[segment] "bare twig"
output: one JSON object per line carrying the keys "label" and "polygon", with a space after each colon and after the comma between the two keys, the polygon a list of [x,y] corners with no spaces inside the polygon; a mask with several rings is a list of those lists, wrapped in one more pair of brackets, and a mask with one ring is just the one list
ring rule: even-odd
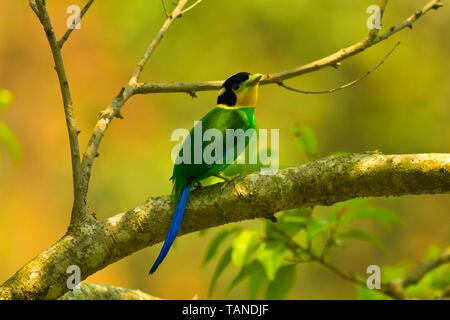
{"label": "bare twig", "polygon": [[165,0],[161,0],[162,4],[166,17],[167,18],[171,17],[170,16],[170,15],[167,10],[165,3]]}
{"label": "bare twig", "polygon": [[380,15],[381,23],[384,15],[384,13],[388,3],[388,0],[382,0],[381,9]]}
{"label": "bare twig", "polygon": [[440,0],[433,0],[428,2],[424,7],[396,26],[392,26],[389,30],[380,35],[374,40],[374,44],[382,41],[388,38],[394,34],[407,27],[412,28],[413,24],[420,18],[424,15],[431,10],[436,10],[442,7],[443,5]]}
{"label": "bare twig", "polygon": [[182,15],[193,9],[195,7],[203,1],[201,0],[197,0],[196,2],[187,8],[183,10],[182,10],[180,14]]}
{"label": "bare twig", "polygon": [[298,89],[285,85],[283,81],[279,82],[278,85],[288,90],[305,94],[319,94],[332,93],[349,87],[355,85],[362,80],[378,69],[387,59],[397,47],[400,43],[399,41],[388,53],[374,68],[358,78],[354,80],[339,87],[327,90],[321,91],[306,91]]}
{"label": "bare twig", "polygon": [[39,12],[37,7],[36,2],[35,0],[29,0],[29,4],[32,9],[37,16],[39,16]]}
{"label": "bare twig", "polygon": [[89,141],[83,157],[82,166],[82,184],[83,198],[86,199],[91,171],[94,159],[98,153],[98,149],[105,132],[114,117],[122,117],[120,113],[121,108],[135,92],[136,84],[138,79],[151,55],[162,39],[171,25],[177,18],[181,16],[183,8],[187,4],[188,0],[180,0],[171,14],[169,14],[166,20],[154,39],[150,44],[137,66],[126,86],[122,88],[118,95],[114,99],[111,103],[101,114],[101,116],[94,129],[94,132]]}
{"label": "bare twig", "polygon": [[[336,67],[339,62],[361,52],[374,45],[390,37],[408,26],[410,26],[432,9],[437,9],[442,6],[440,0],[432,0],[427,3],[422,10],[413,15],[396,26],[391,28],[387,31],[371,40],[369,36],[349,47],[342,49],[335,53],[326,57],[296,68],[276,73],[264,75],[260,85],[277,84],[281,81],[319,70],[329,66]],[[204,81],[206,82],[164,83],[137,83],[135,91],[136,94],[160,93],[181,92],[190,93],[194,92],[216,90],[220,89],[223,81]]]}
{"label": "bare twig", "polygon": [[81,196],[80,187],[81,189],[81,166],[78,137],[78,132],[74,117],[72,100],[69,85],[66,74],[60,48],[44,3],[42,0],[30,0],[30,5],[34,12],[36,12],[46,34],[51,50],[55,65],[55,69],[57,73],[61,90],[70,145],[73,175],[74,199],[71,220],[71,225],[72,225],[81,221],[86,217],[86,212],[87,212],[84,200]]}
{"label": "bare twig", "polygon": [[382,25],[384,13],[388,3],[388,0],[381,0],[380,11],[380,29],[376,28],[372,29],[369,33],[369,37],[368,37],[370,41],[373,41],[378,35]]}
{"label": "bare twig", "polygon": [[[330,263],[322,256],[318,256],[312,251],[310,246],[306,247],[301,246],[300,244],[292,240],[290,236],[286,234],[283,230],[273,225],[273,230],[280,234],[285,240],[287,245],[290,249],[297,259],[290,259],[296,263],[315,262],[337,275],[343,279],[351,282],[358,285],[362,286],[366,286],[366,283],[355,275],[342,270],[334,265]],[[382,292],[387,295],[395,299],[400,298],[390,291],[382,288]],[[300,253],[306,254],[310,260],[306,260],[306,261],[301,258]]]}
{"label": "bare twig", "polygon": [[153,52],[160,42],[164,36],[168,29],[175,19],[181,16],[183,8],[189,0],[180,0],[177,5],[173,12],[168,16],[165,22],[152,42],[151,42],[144,55],[138,64],[129,82],[131,84],[135,84],[139,78],[140,75],[145,65]]}
{"label": "bare twig", "polygon": [[80,22],[83,17],[94,1],[95,0],[89,0],[86,4],[81,11],[79,16],[77,20],[76,18],[73,25],[69,28],[67,30],[63,36],[58,42],[60,48],[62,48],[64,44],[69,37],[72,32],[77,26]]}

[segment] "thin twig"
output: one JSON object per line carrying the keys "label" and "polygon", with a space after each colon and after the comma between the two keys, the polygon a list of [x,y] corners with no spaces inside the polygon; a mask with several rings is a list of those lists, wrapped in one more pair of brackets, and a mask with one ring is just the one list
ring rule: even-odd
{"label": "thin twig", "polygon": [[278,85],[288,90],[289,90],[300,93],[307,94],[322,94],[331,93],[350,87],[355,85],[362,80],[378,69],[387,59],[397,47],[400,43],[399,41],[388,53],[374,68],[358,78],[354,80],[339,87],[327,90],[321,91],[306,91],[298,89],[285,85],[282,81],[278,83]]}
{"label": "thin twig", "polygon": [[385,292],[389,292],[391,295],[399,297],[401,299],[410,299],[405,291],[408,286],[413,285],[417,283],[427,274],[436,268],[446,263],[450,263],[450,250],[446,249],[440,256],[435,259],[428,261],[422,263],[411,270],[402,278],[389,283],[383,283],[382,286]]}
{"label": "thin twig", "polygon": [[[337,67],[341,61],[361,52],[374,45],[388,38],[408,26],[410,26],[432,9],[437,9],[442,6],[440,0],[432,0],[427,3],[422,10],[420,10],[415,14],[402,22],[396,26],[391,28],[371,41],[369,36],[349,47],[342,49],[335,53],[326,57],[296,68],[276,73],[265,75],[260,83],[262,85],[273,84],[277,84],[281,81],[319,70],[329,66]],[[186,82],[182,83],[178,82],[164,83],[139,83],[136,85],[135,94],[162,93],[182,92],[186,93],[216,90],[220,89],[223,81],[206,81],[202,82]]]}
{"label": "thin twig", "polygon": [[384,13],[388,3],[388,0],[381,0],[380,11],[380,28],[373,28],[369,33],[369,40],[372,41],[377,37],[382,26]]}
{"label": "thin twig", "polygon": [[64,106],[65,116],[69,137],[73,175],[74,199],[71,220],[71,225],[72,225],[84,220],[87,215],[86,205],[82,197],[81,186],[81,166],[78,137],[78,132],[74,116],[73,105],[69,85],[66,74],[60,47],[56,39],[54,31],[44,3],[42,0],[30,0],[30,6],[37,15],[43,27],[49,43],[55,65],[55,69],[57,73]]}
{"label": "thin twig", "polygon": [[[298,263],[303,263],[308,262],[301,258],[300,253],[306,254],[309,258],[311,262],[315,262],[321,265],[330,271],[334,273],[343,279],[364,287],[366,286],[366,283],[358,278],[356,275],[346,272],[342,270],[328,262],[322,257],[316,256],[312,251],[310,246],[304,247],[292,240],[290,236],[281,229],[273,225],[273,229],[282,236],[285,240],[287,245],[291,250],[297,259],[293,259],[294,261],[298,259]],[[395,299],[400,299],[392,292],[383,288],[380,290],[385,294]]]}
{"label": "thin twig", "polygon": [[170,16],[168,12],[165,4],[165,0],[161,0],[162,4],[166,17],[167,18],[171,17]]}
{"label": "thin twig", "polygon": [[80,13],[79,17],[77,17],[72,25],[67,30],[63,36],[58,42],[60,48],[62,48],[64,44],[69,37],[72,32],[77,26],[80,22],[83,17],[94,1],[95,0],[89,0],[83,8]]}
{"label": "thin twig", "polygon": [[196,2],[187,8],[182,11],[181,10],[181,15],[182,15],[193,9],[195,7],[203,1],[201,0],[197,0]]}
{"label": "thin twig", "polygon": [[166,33],[168,29],[175,19],[182,14],[182,9],[186,4],[190,0],[180,0],[173,12],[170,14],[154,39],[150,44],[147,49],[144,55],[141,59],[136,68],[129,82],[131,84],[135,84],[139,78],[140,75],[144,67],[151,55],[162,39]]}
{"label": "thin twig", "polygon": [[432,0],[426,4],[423,8],[412,15],[401,23],[397,25],[392,27],[387,31],[380,35],[374,40],[373,45],[384,40],[407,27],[412,28],[412,26],[416,21],[427,13],[431,10],[436,10],[444,6],[443,5],[440,0]]}
{"label": "thin twig", "polygon": [[382,24],[382,20],[384,16],[384,13],[388,3],[388,0],[382,0],[382,3],[380,13],[380,18]]}
{"label": "thin twig", "polygon": [[39,12],[37,7],[36,2],[35,0],[30,0],[29,3],[30,6],[36,15],[37,16],[39,16]]}
{"label": "thin twig", "polygon": [[145,53],[138,64],[126,86],[121,89],[119,93],[105,110],[101,114],[101,116],[96,125],[93,133],[89,141],[83,157],[82,166],[82,182],[84,194],[84,198],[86,198],[92,166],[95,158],[98,153],[98,149],[105,132],[114,117],[122,117],[120,113],[121,108],[135,92],[136,84],[148,60],[164,36],[171,25],[182,13],[183,8],[187,4],[188,0],[180,0],[174,10],[167,18],[154,39],[148,47]]}

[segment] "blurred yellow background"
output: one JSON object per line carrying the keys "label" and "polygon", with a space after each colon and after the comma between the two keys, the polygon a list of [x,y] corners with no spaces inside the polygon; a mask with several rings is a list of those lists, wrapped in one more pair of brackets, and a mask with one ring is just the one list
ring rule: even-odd
{"label": "blurred yellow background", "polygon": [[[333,94],[304,95],[287,91],[275,85],[261,87],[256,115],[259,128],[280,128],[280,163],[291,166],[304,162],[288,129],[295,123],[312,128],[318,137],[320,157],[336,151],[359,152],[378,149],[384,153],[450,152],[450,17],[447,6],[436,12],[432,11],[416,23],[413,30],[407,29],[361,54],[344,61],[338,70],[330,68],[285,82],[303,90],[321,90],[333,88],[357,78],[375,66],[398,41],[403,42],[381,68],[354,87]],[[48,247],[64,234],[70,219],[72,187],[68,139],[59,87],[45,35],[27,1],[0,1],[0,88],[10,89],[15,95],[15,103],[0,116],[15,132],[22,144],[25,159],[16,167],[4,151],[0,163],[0,284],[35,255]],[[149,61],[141,79],[150,82],[218,80],[240,71],[271,73],[295,67],[323,57],[363,38],[368,33],[366,8],[377,1],[206,0],[175,23]],[[159,94],[135,96],[122,109],[124,120],[115,119],[105,137],[94,165],[89,194],[89,207],[98,217],[106,218],[144,202],[147,197],[170,193],[172,166],[169,153],[176,143],[169,140],[175,128],[189,128],[215,104],[216,92],[200,92],[195,100],[186,94]],[[134,67],[165,19],[160,0],[96,1],[64,47],[63,54],[74,101],[77,126],[81,131],[80,144],[84,148],[99,114],[128,80]],[[389,233],[369,222],[364,226],[385,241],[388,250],[384,252],[368,244],[353,241],[347,250],[337,250],[334,255],[334,262],[346,270],[363,273],[369,264],[392,264],[405,259],[419,262],[430,244],[448,245],[450,237],[450,195],[436,195],[373,200],[372,203],[394,209],[406,222]],[[139,289],[163,298],[190,299],[195,295],[205,299],[215,263],[202,270],[200,266],[208,241],[216,230],[210,230],[204,239],[195,234],[180,237],[155,276],[146,275],[160,249],[160,245],[145,249],[112,265],[90,277],[86,281]],[[289,298],[355,298],[353,286],[317,266],[303,265],[298,268],[297,280]],[[425,4],[426,0],[390,1],[383,21],[386,28],[400,22]],[[49,1],[48,9],[58,37],[66,30],[67,6],[74,4],[84,7],[85,1]],[[237,269],[229,268],[219,283],[213,298],[247,298],[246,286],[242,284],[225,296],[225,288]],[[260,228],[261,222],[245,222],[246,226]]]}

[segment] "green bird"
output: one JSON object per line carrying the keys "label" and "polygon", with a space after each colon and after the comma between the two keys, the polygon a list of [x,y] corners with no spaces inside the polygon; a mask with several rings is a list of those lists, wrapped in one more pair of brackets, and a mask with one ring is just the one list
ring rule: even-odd
{"label": "green bird", "polygon": [[[169,230],[162,248],[149,273],[153,274],[166,256],[179,230],[184,212],[187,204],[192,186],[204,179],[213,176],[217,176],[243,152],[256,128],[254,109],[258,99],[258,89],[262,74],[252,74],[245,72],[240,72],[228,78],[223,84],[219,92],[216,106],[199,121],[195,123],[194,127],[184,141],[175,164],[172,177],[173,187],[171,201],[176,204],[174,213]],[[217,148],[210,148],[217,138],[216,134],[222,135],[222,145]],[[214,132],[215,140],[211,141],[204,141],[204,132]],[[204,152],[208,147],[214,151],[209,158],[204,159]],[[234,136],[230,139],[223,139],[230,134],[230,129],[234,130]],[[200,139],[195,138],[199,131],[201,135]],[[235,143],[243,138],[244,143]],[[191,154],[183,154],[186,149]],[[246,139],[245,133],[250,132]]]}

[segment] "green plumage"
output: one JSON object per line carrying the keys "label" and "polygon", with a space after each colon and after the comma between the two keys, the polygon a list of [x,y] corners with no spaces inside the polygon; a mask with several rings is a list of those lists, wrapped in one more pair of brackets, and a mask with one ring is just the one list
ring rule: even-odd
{"label": "green plumage", "polygon": [[[255,122],[254,107],[226,108],[217,106],[203,117],[197,125],[201,123],[203,133],[209,129],[217,129],[222,133],[223,155],[227,154],[226,143],[226,129],[242,129],[244,132],[249,129],[255,129],[256,125]],[[189,134],[190,138],[186,138],[185,143],[190,143],[191,147],[190,159],[190,163],[185,163],[175,164],[172,177],[174,184],[172,195],[172,201],[175,202],[184,186],[188,184],[194,184],[206,178],[217,174],[223,171],[228,165],[224,159],[222,164],[218,163],[208,164],[203,161],[199,164],[194,164],[194,149],[200,147],[195,144],[194,137],[194,127]],[[235,143],[233,160],[235,160],[243,150],[239,150],[238,145]],[[202,140],[200,150],[204,151],[206,147],[215,141],[204,141]],[[248,146],[249,138],[245,139],[245,146]],[[183,148],[179,152],[179,157],[182,157]]]}

